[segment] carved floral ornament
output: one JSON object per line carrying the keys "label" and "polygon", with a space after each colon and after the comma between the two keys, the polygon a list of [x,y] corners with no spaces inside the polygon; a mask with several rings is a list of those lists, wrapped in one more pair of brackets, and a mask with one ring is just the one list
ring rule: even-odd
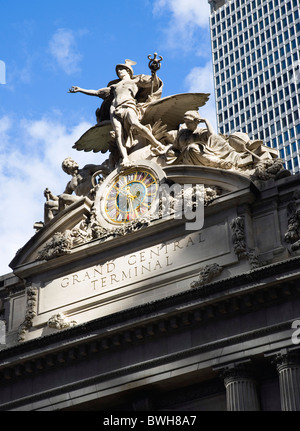
{"label": "carved floral ornament", "polygon": [[300,249],[300,191],[298,190],[293,193],[292,199],[288,205],[287,209],[288,223],[287,231],[284,238],[287,243],[291,244],[291,251],[295,252]]}
{"label": "carved floral ornament", "polygon": [[[238,258],[241,259],[247,258],[250,264],[251,269],[256,269],[264,265],[260,262],[257,255],[256,250],[252,249],[247,246],[247,242],[245,228],[245,220],[243,216],[239,216],[232,220],[230,225],[232,233],[232,242],[234,251]],[[220,266],[216,261],[214,263],[206,265],[200,269],[197,280],[191,283],[190,287],[195,288],[203,286],[209,283],[219,276],[223,272],[224,267]]]}
{"label": "carved floral ornament", "polygon": [[25,318],[23,324],[20,325],[18,333],[18,340],[21,341],[25,341],[25,337],[27,332],[31,328],[33,320],[37,313],[36,309],[37,303],[37,299],[38,289],[34,287],[30,286],[31,287],[27,287],[26,292],[27,299],[26,308]]}
{"label": "carved floral ornament", "polygon": [[231,224],[232,236],[232,240],[234,251],[239,259],[246,258],[249,260],[252,269],[258,268],[260,265],[260,263],[255,249],[252,249],[247,246],[247,242],[245,224],[245,217],[239,216],[232,220]]}
{"label": "carved floral ornament", "polygon": [[49,328],[51,328],[59,330],[66,329],[77,325],[77,321],[68,319],[64,314],[60,312],[54,315],[48,320],[47,324]]}
{"label": "carved floral ornament", "polygon": [[[27,300],[26,305],[26,310],[24,322],[20,326],[18,332],[18,341],[21,342],[25,341],[26,337],[26,333],[29,331],[33,324],[33,320],[37,313],[37,302],[38,288],[30,286],[26,290],[26,296]],[[63,313],[59,312],[51,317],[47,323],[47,327],[59,330],[66,329],[77,325],[77,321],[67,318]]]}
{"label": "carved floral ornament", "polygon": [[197,280],[191,283],[190,287],[192,288],[196,288],[204,285],[210,282],[216,277],[223,271],[223,267],[216,263],[215,263],[204,266],[200,271]]}

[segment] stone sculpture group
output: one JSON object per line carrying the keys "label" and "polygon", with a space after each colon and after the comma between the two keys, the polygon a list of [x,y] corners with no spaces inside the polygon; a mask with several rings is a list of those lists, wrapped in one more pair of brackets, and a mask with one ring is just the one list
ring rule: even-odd
{"label": "stone sculpture group", "polygon": [[[132,65],[136,63],[126,59],[124,64],[117,64],[116,69],[118,79],[112,81],[104,88],[97,90],[88,90],[75,86],[70,89],[70,93],[81,93],[102,98],[103,102],[101,106],[96,112],[97,124],[81,137],[74,147],[79,150],[99,152],[110,150],[111,163],[106,162],[111,168],[120,167],[127,167],[142,158],[155,160],[159,165],[164,166],[168,164],[182,164],[206,166],[241,171],[248,173],[254,169],[259,162],[266,160],[271,160],[278,157],[277,151],[265,146],[261,140],[251,141],[246,133],[237,132],[227,137],[218,135],[213,129],[208,120],[199,115],[198,109],[207,103],[210,94],[196,93],[186,93],[161,98],[163,85],[162,81],[158,78],[155,72],[151,75],[134,75]],[[201,122],[205,127],[200,127]]]}
{"label": "stone sculpture group", "polygon": [[192,165],[229,170],[245,175],[256,181],[290,175],[289,171],[285,170],[276,150],[269,147],[259,140],[252,141],[247,134],[237,131],[228,136],[222,136],[216,133],[208,120],[200,115],[198,111],[209,100],[209,93],[184,93],[162,98],[163,83],[157,75],[162,58],[155,53],[153,58],[148,56],[151,75],[135,75],[132,66],[136,63],[128,59],[116,66],[117,79],[108,83],[106,87],[96,90],[86,90],[74,85],[68,93],[82,93],[103,99],[101,106],[96,111],[97,123],[76,142],[73,147],[78,150],[108,153],[108,157],[102,165],[92,164],[80,168],[75,161],[68,157],[62,163],[63,170],[72,177],[62,194],[56,196],[49,189],[44,190],[46,196],[44,223],[47,223],[64,208],[83,196],[88,196],[93,200],[93,189],[116,168],[121,170],[137,164],[141,160],[150,160],[162,167],[172,165]]}

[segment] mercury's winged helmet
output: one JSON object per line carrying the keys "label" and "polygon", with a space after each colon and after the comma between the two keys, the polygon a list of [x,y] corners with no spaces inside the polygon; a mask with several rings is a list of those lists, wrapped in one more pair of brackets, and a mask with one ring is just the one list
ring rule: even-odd
{"label": "mercury's winged helmet", "polygon": [[116,68],[116,72],[118,75],[118,71],[119,69],[123,69],[125,68],[129,73],[131,77],[132,78],[134,74],[133,70],[131,66],[136,64],[136,62],[128,59],[126,59],[124,64],[117,64],[115,70]]}

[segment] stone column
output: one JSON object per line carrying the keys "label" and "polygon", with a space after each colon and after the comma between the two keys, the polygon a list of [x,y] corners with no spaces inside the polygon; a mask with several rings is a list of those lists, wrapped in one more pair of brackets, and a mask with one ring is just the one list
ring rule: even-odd
{"label": "stone column", "polygon": [[260,409],[256,382],[252,375],[251,370],[248,364],[234,364],[222,369],[221,374],[224,379],[224,383],[226,390],[226,395],[227,411],[259,411]]}
{"label": "stone column", "polygon": [[289,352],[285,351],[277,354],[273,362],[276,366],[279,377],[280,392],[281,406],[282,411],[300,411],[300,357],[299,353],[295,352]]}

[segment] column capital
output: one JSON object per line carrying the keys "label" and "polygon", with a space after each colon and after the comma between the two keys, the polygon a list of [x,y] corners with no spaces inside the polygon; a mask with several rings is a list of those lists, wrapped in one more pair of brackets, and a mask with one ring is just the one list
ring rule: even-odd
{"label": "column capital", "polygon": [[227,364],[214,369],[215,371],[219,372],[220,377],[223,378],[226,391],[227,411],[255,411],[259,410],[259,403],[257,391],[257,385],[253,373],[251,359],[235,363]]}
{"label": "column capital", "polygon": [[220,376],[224,381],[225,385],[232,381],[236,380],[247,379],[252,379],[254,378],[252,366],[252,363],[250,359],[244,361],[227,364],[220,367],[214,368],[214,370],[218,372]]}
{"label": "column capital", "polygon": [[297,366],[300,367],[300,349],[293,350],[283,349],[282,350],[274,353],[272,359],[271,358],[271,363],[276,366],[278,372],[279,372],[288,367],[293,367]]}

